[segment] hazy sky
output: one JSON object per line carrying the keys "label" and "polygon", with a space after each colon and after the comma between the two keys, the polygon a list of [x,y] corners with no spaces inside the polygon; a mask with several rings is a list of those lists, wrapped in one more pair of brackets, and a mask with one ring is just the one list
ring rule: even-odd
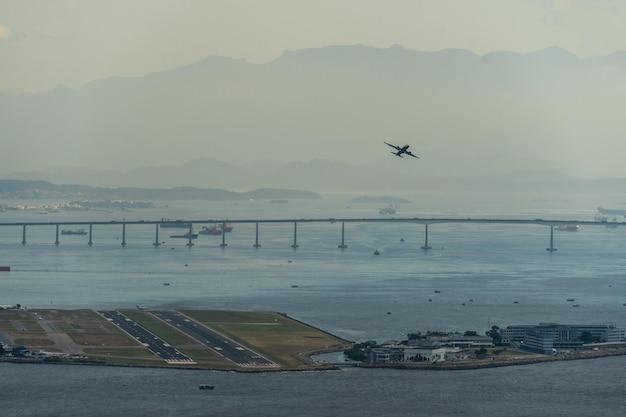
{"label": "hazy sky", "polygon": [[188,0],[184,1],[162,0],[0,0],[0,91],[18,92],[45,89],[60,84],[79,86],[90,80],[117,75],[143,74],[200,60],[209,55],[241,57],[254,62],[273,60],[285,50],[339,44],[361,43],[383,48],[396,43],[412,49],[435,50],[445,48],[465,48],[480,53],[503,49],[524,52],[551,46],[561,46],[580,56],[601,55],[626,48],[626,1],[602,0],[387,0],[383,1],[363,0]]}

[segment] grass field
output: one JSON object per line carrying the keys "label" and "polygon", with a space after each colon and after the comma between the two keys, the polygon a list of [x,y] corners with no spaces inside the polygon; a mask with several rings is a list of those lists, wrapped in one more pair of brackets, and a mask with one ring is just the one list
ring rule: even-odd
{"label": "grass field", "polygon": [[[6,339],[13,344],[26,346],[31,350],[42,350],[83,355],[100,362],[123,365],[170,366],[117,327],[92,310],[76,310],[38,309],[34,310],[0,310],[0,340]],[[299,369],[311,367],[307,354],[331,349],[340,350],[346,346],[345,342],[328,334],[277,313],[264,312],[186,310],[182,312],[191,318],[243,344],[274,361],[284,369]],[[138,310],[121,310],[122,313],[194,360],[193,366],[208,369],[238,369],[237,366],[210,349],[180,332],[175,328],[146,311]]]}
{"label": "grass field", "polygon": [[329,350],[341,350],[349,344],[340,339],[277,313],[271,312],[262,312],[183,310],[182,313],[232,338],[266,356],[281,365],[288,368],[297,368],[305,366],[309,363],[307,353]]}

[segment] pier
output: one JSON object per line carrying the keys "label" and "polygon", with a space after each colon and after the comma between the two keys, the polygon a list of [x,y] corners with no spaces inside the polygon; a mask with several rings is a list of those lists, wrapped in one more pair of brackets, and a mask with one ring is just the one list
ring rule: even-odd
{"label": "pier", "polygon": [[626,222],[613,222],[609,223],[600,221],[552,219],[463,218],[423,218],[419,217],[405,218],[306,218],[296,219],[292,218],[270,219],[200,219],[169,221],[157,220],[83,221],[39,222],[0,222],[0,234],[3,228],[17,227],[21,229],[21,245],[27,245],[27,230],[40,226],[51,226],[55,228],[54,244],[60,246],[59,228],[63,226],[88,226],[88,246],[94,246],[93,233],[94,226],[103,227],[122,227],[121,247],[127,247],[127,225],[138,225],[151,226],[155,228],[155,235],[153,245],[158,248],[161,244],[159,240],[159,230],[162,224],[173,224],[188,225],[187,247],[193,247],[193,225],[219,224],[222,228],[220,248],[224,249],[228,246],[226,239],[226,232],[227,224],[255,224],[255,230],[252,247],[260,249],[260,227],[265,224],[293,224],[293,234],[291,246],[294,250],[300,247],[298,240],[298,223],[323,224],[340,224],[339,231],[340,235],[338,248],[342,250],[348,249],[345,223],[375,223],[390,224],[423,225],[424,244],[420,248],[425,251],[432,249],[430,244],[429,227],[439,224],[475,224],[482,225],[486,224],[540,226],[548,228],[548,246],[545,250],[550,253],[556,252],[554,231],[555,227],[571,225],[589,226],[618,227],[626,226]]}

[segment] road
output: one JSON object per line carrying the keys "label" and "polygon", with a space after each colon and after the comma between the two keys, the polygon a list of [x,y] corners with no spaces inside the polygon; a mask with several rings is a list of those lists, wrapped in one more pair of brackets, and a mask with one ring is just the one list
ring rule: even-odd
{"label": "road", "polygon": [[229,360],[243,367],[278,367],[278,365],[268,359],[233,340],[188,317],[183,314],[176,311],[150,311],[153,315],[173,326],[183,333],[194,339]]}
{"label": "road", "polygon": [[98,311],[102,316],[143,345],[147,347],[150,351],[168,363],[185,364],[191,364],[195,363],[193,360],[139,324],[118,311]]}

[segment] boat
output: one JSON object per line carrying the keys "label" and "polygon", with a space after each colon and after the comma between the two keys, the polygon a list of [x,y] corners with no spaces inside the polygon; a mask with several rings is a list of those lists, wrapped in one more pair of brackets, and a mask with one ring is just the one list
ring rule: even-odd
{"label": "boat", "polygon": [[569,298],[565,301],[569,302],[573,302],[576,300],[573,298]]}
{"label": "boat", "polygon": [[563,231],[574,232],[578,231],[579,227],[579,225],[573,224],[562,224],[557,227],[558,232],[559,231]]}
{"label": "boat", "polygon": [[379,210],[379,214],[384,215],[393,215],[397,213],[397,210],[395,206],[391,205],[388,206]]}
{"label": "boat", "polygon": [[222,235],[222,231],[220,227],[214,225],[212,226],[208,227],[204,225],[198,233],[204,235]]}
{"label": "boat", "polygon": [[624,209],[610,209],[599,206],[597,209],[598,213],[605,215],[615,215],[626,216],[626,210]]}
{"label": "boat", "polygon": [[62,235],[87,235],[87,232],[83,229],[72,230],[68,229],[64,229],[60,231]]}
{"label": "boat", "polygon": [[[188,231],[187,233],[179,235],[171,235],[170,238],[177,238],[184,239],[188,239],[190,238],[190,234]],[[191,239],[197,239],[198,237],[198,233],[191,233]]]}
{"label": "boat", "polygon": [[191,224],[184,221],[185,220],[178,219],[173,221],[169,219],[165,218],[161,219],[160,227],[163,228],[186,228],[188,229],[191,225]]}
{"label": "boat", "polygon": [[215,387],[212,385],[205,384],[201,384],[200,386],[199,384],[199,389],[202,390],[214,390]]}

